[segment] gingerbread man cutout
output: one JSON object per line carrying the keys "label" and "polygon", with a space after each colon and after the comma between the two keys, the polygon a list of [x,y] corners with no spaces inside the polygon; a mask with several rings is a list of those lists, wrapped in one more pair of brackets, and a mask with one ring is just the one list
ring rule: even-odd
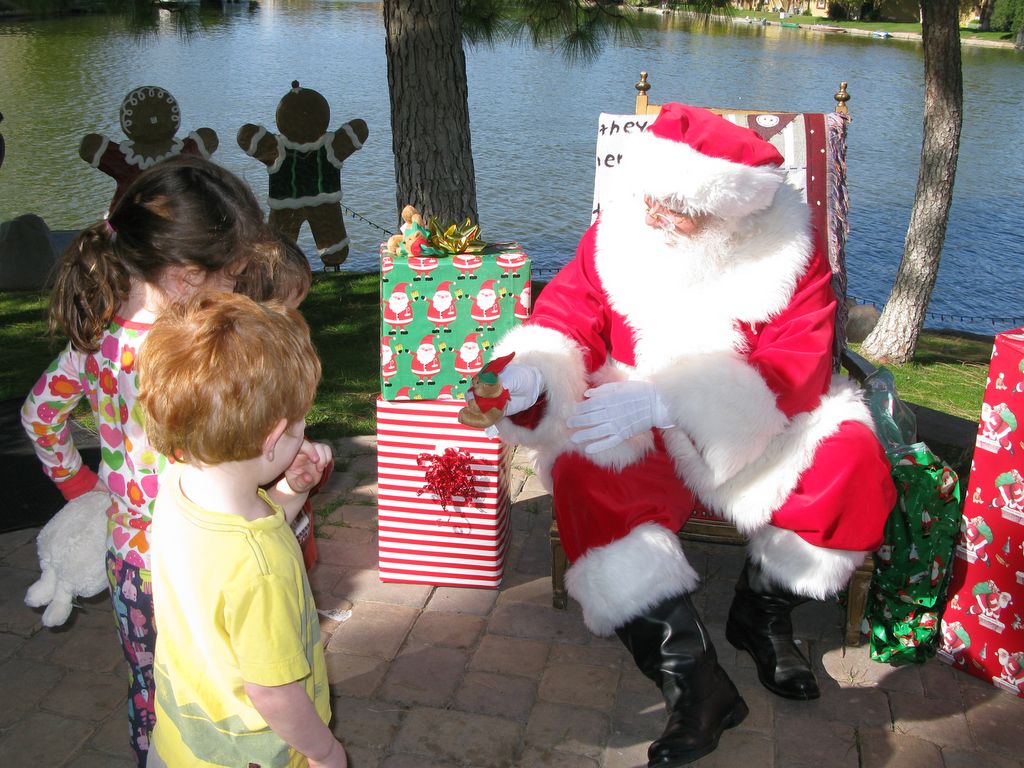
{"label": "gingerbread man cutout", "polygon": [[368,135],[366,121],[359,119],[352,120],[329,132],[330,108],[326,99],[317,91],[299,86],[299,81],[293,81],[291,90],[278,103],[275,120],[280,134],[269,133],[265,127],[247,123],[238,130],[237,143],[247,153],[269,167],[269,223],[292,240],[297,239],[302,223],[307,222],[324,265],[338,266],[344,262],[349,252],[349,242],[342,212],[341,168],[345,159],[362,147]]}
{"label": "gingerbread man cutout", "polygon": [[125,96],[120,109],[120,123],[126,139],[116,144],[102,134],[90,133],[83,138],[79,147],[80,157],[115,180],[116,186],[110,206],[111,210],[133,180],[145,170],[162,161],[181,154],[198,155],[208,159],[220,144],[216,134],[211,128],[198,128],[183,139],[175,138],[181,119],[178,102],[167,90],[156,86],[142,86],[131,91]]}

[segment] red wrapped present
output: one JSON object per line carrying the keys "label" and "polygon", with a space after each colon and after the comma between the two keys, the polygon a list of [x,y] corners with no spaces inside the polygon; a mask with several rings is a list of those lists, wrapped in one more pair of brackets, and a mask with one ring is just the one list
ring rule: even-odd
{"label": "red wrapped present", "polygon": [[1024,697],[1024,553],[1024,434],[1018,422],[1024,415],[1024,328],[996,335],[961,525],[961,535],[956,551],[947,609],[942,620],[942,643],[938,654],[942,659],[1014,695]]}
{"label": "red wrapped present", "polygon": [[482,430],[461,425],[456,418],[466,401],[416,400],[393,401],[377,399],[379,572],[382,581],[495,588],[500,585],[510,534],[510,449],[498,440],[487,437]]}

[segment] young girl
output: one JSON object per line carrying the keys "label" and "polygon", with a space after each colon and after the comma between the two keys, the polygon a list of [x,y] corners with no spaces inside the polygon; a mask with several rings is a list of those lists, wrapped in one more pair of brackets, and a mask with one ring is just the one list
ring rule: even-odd
{"label": "young girl", "polygon": [[[154,724],[153,655],[155,644],[148,557],[148,531],[160,473],[166,462],[148,443],[137,404],[136,354],[152,322],[166,303],[188,297],[205,288],[230,291],[251,254],[280,247],[248,186],[221,167],[199,158],[183,157],[167,160],[139,176],[104,221],[82,231],[62,255],[51,299],[50,328],[64,333],[71,341],[34,386],[22,409],[22,420],[45,470],[68,501],[91,491],[105,492],[108,518],[106,567],[122,648],[131,670],[128,703],[131,744],[141,766],[145,766],[150,732]],[[87,397],[98,426],[101,454],[99,477],[83,463],[65,421],[82,397]]]}

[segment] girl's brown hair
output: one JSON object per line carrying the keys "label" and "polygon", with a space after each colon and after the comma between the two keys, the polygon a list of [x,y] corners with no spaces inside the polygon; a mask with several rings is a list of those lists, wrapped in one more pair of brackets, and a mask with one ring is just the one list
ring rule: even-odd
{"label": "girl's brown hair", "polygon": [[168,266],[198,267],[207,273],[242,271],[251,253],[277,241],[266,223],[259,205],[248,186],[236,176],[212,162],[195,156],[180,156],[162,162],[138,176],[109,214],[108,218],[80,232],[61,256],[51,299],[49,326],[51,332],[64,331],[77,351],[96,352],[99,340],[120,305],[128,298],[132,278],[155,284]]}

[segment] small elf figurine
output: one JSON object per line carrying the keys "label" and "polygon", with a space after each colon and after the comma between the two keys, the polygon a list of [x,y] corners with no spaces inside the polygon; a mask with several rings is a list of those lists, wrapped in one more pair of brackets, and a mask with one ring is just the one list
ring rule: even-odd
{"label": "small elf figurine", "polygon": [[313,89],[300,87],[299,81],[294,80],[290,91],[283,96],[278,105],[275,118],[280,134],[269,133],[265,127],[247,123],[238,130],[237,143],[248,154],[267,166],[269,174],[269,223],[292,240],[297,239],[302,223],[307,222],[324,265],[339,266],[348,258],[349,242],[341,207],[341,171],[344,160],[361,148],[368,136],[367,123],[361,119],[352,120],[329,132],[330,107],[325,97]]}
{"label": "small elf figurine", "polygon": [[514,357],[514,352],[505,356],[492,360],[477,374],[471,380],[470,393],[467,393],[467,405],[458,413],[458,421],[465,425],[485,429],[491,426],[503,417],[507,405],[510,399],[510,392],[502,386],[499,374]]}
{"label": "small elf figurine", "polygon": [[211,128],[198,128],[183,139],[175,138],[181,119],[178,102],[167,90],[156,86],[142,86],[131,91],[125,96],[120,109],[120,123],[126,139],[116,144],[102,134],[89,133],[80,141],[79,154],[82,159],[114,179],[117,185],[109,208],[114,206],[134,179],[145,170],[162,161],[181,154],[198,155],[208,159],[220,144],[217,135]]}

